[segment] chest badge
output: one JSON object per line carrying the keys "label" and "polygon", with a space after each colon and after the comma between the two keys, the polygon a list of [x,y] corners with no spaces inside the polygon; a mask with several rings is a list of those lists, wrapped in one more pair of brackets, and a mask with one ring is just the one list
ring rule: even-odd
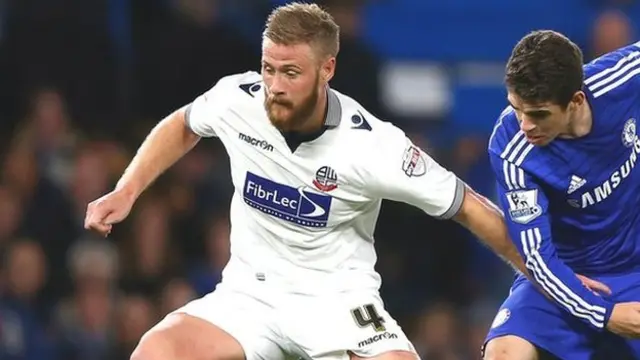
{"label": "chest badge", "polygon": [[328,192],[334,190],[339,186],[337,184],[338,178],[335,170],[328,166],[323,166],[316,171],[315,178],[313,181],[314,186],[318,189],[324,192]]}
{"label": "chest badge", "polygon": [[636,126],[636,120],[633,118],[629,118],[625,123],[623,129],[621,139],[622,137],[622,142],[625,147],[632,147],[635,142],[637,137]]}

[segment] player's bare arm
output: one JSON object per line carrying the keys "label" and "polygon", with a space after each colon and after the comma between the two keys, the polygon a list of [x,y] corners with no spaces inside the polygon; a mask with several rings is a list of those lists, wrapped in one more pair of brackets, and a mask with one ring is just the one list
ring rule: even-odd
{"label": "player's bare arm", "polygon": [[104,236],[108,235],[113,224],[122,221],[129,213],[133,204],[143,191],[167,169],[197,144],[200,138],[185,123],[185,107],[174,112],[157,124],[144,141],[112,192],[92,202],[88,206],[85,221],[85,228],[93,230]]}
{"label": "player's bare arm", "polygon": [[159,176],[196,145],[200,138],[186,125],[185,116],[186,107],[183,107],[162,120],[150,133],[139,149],[137,153],[116,186],[116,190],[121,190],[134,200]]}
{"label": "player's bare arm", "polygon": [[529,276],[523,260],[509,236],[502,212],[489,200],[472,189],[468,186],[466,186],[464,199],[460,209],[453,219],[468,229],[473,233],[485,244],[506,261],[525,275]]}

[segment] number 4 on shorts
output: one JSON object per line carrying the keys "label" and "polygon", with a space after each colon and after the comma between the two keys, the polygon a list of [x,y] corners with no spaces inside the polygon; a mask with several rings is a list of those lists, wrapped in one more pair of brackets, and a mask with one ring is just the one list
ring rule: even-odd
{"label": "number 4 on shorts", "polygon": [[368,304],[351,310],[352,315],[357,325],[363,328],[368,326],[372,326],[376,332],[382,332],[386,330],[384,324],[385,320],[378,313],[374,305],[372,304]]}

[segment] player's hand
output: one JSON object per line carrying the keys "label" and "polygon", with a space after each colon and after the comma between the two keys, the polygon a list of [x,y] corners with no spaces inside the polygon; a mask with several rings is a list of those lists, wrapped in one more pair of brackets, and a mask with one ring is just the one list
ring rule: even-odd
{"label": "player's hand", "polygon": [[130,212],[134,202],[134,199],[123,191],[115,190],[88,204],[84,225],[85,229],[94,231],[105,237],[110,233],[113,225],[120,222],[126,218]]}
{"label": "player's hand", "polygon": [[576,275],[585,287],[597,295],[611,295],[611,291],[608,286],[598,281],[589,278],[582,275],[576,274]]}
{"label": "player's hand", "polygon": [[623,337],[630,338],[640,338],[640,302],[629,302],[625,303],[619,303],[614,305],[612,312],[607,325],[608,330]]}

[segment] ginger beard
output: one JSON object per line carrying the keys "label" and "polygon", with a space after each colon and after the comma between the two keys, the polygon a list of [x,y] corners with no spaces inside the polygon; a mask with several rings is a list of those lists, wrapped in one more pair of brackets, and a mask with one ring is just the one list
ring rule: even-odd
{"label": "ginger beard", "polygon": [[287,132],[294,131],[310,119],[317,105],[319,96],[319,84],[320,78],[317,72],[313,86],[309,95],[303,98],[297,103],[285,95],[276,95],[269,93],[265,86],[265,95],[264,106],[270,121],[277,129],[283,132]]}

